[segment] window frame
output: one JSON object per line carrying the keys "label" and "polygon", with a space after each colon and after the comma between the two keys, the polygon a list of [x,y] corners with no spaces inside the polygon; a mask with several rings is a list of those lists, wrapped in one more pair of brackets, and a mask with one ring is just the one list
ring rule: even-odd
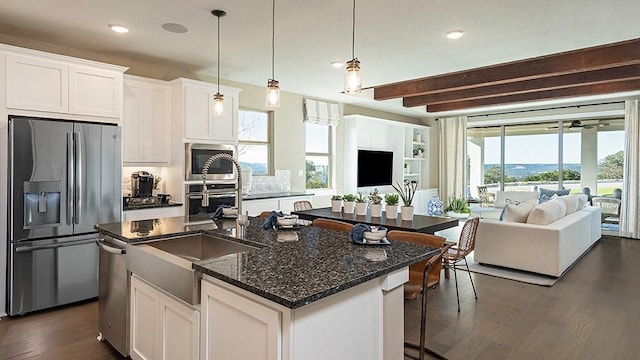
{"label": "window frame", "polygon": [[[262,110],[247,108],[240,108],[238,111],[238,160],[239,158],[239,152],[242,145],[267,145],[267,173],[258,175],[254,174],[251,176],[273,176],[275,173],[274,160],[273,127],[275,111],[271,110]],[[267,141],[254,141],[242,140],[240,137],[240,112],[246,112],[263,113],[267,115]]]}
{"label": "window frame", "polygon": [[[335,143],[336,131],[335,126],[315,123],[306,121],[305,124],[305,189],[317,191],[322,190],[331,190],[335,188],[334,170],[335,168]],[[311,157],[309,156],[327,157],[328,161],[327,188],[307,188],[306,171],[306,165],[307,157]],[[306,137],[308,128],[308,124],[324,126],[328,126],[327,137],[327,147],[328,151],[327,153],[315,152],[307,152],[307,141]]]}

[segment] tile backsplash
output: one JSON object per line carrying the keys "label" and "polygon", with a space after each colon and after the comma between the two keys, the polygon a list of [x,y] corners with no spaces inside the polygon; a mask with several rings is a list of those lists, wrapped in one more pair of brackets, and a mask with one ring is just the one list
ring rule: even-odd
{"label": "tile backsplash", "polygon": [[264,193],[289,192],[291,188],[290,184],[291,172],[290,170],[276,170],[274,176],[252,176],[251,181],[250,192],[251,194]]}

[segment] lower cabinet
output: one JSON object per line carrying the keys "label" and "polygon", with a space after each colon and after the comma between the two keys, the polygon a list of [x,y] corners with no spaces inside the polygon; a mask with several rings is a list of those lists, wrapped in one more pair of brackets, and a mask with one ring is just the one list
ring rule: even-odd
{"label": "lower cabinet", "polygon": [[132,359],[150,360],[154,359],[175,360],[190,359],[196,360],[200,358],[200,312],[193,307],[173,298],[137,276],[132,274],[130,298],[130,355]]}
{"label": "lower cabinet", "polygon": [[202,349],[203,359],[241,359],[264,360],[282,360],[282,312],[263,305],[208,281],[201,281],[201,306],[203,315],[202,326]]}
{"label": "lower cabinet", "polygon": [[294,203],[298,201],[311,201],[312,196],[297,196],[293,197],[274,198],[253,200],[247,200],[243,201],[243,211],[247,212],[251,216],[258,216],[263,211],[279,210],[288,213],[294,211]]}

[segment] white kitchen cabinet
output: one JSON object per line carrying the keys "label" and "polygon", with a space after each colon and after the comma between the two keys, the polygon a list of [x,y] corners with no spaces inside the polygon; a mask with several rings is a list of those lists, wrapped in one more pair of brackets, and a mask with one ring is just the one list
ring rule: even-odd
{"label": "white kitchen cabinet", "polygon": [[58,113],[103,118],[120,119],[122,112],[122,97],[123,75],[125,68],[121,67],[12,47],[5,47],[11,49],[7,53],[7,108],[48,113]]}
{"label": "white kitchen cabinet", "polygon": [[241,359],[264,360],[277,360],[282,359],[282,335],[281,312],[207,281],[201,281],[201,304],[203,316],[202,323],[202,349],[203,359]]}
{"label": "white kitchen cabinet", "polygon": [[123,211],[123,221],[135,221],[142,220],[155,219],[167,217],[184,216],[183,206],[169,206],[171,207],[166,207],[143,209],[131,210]]}
{"label": "white kitchen cabinet", "polygon": [[224,96],[224,115],[214,115],[213,98],[218,89],[216,84],[180,78],[171,82],[172,90],[174,120],[184,126],[184,141],[203,142],[228,143],[235,144],[238,140],[238,98],[240,90],[231,87],[221,86],[220,91]]}
{"label": "white kitchen cabinet", "polygon": [[127,75],[124,81],[123,144],[123,160],[125,166],[168,166],[171,158],[170,149],[170,136],[171,132],[170,111],[170,88],[166,82]]}
{"label": "white kitchen cabinet", "polygon": [[132,274],[131,282],[130,305],[131,312],[130,321],[130,346],[131,358],[136,360],[165,359],[200,359],[200,311],[174,298],[138,277]]}
{"label": "white kitchen cabinet", "polygon": [[251,200],[247,200],[243,201],[243,212],[247,212],[251,216],[257,216],[264,211],[268,211],[279,210],[288,213],[294,211],[294,203],[297,201],[302,201],[304,200],[311,201],[311,196],[297,196],[293,197],[286,197]]}

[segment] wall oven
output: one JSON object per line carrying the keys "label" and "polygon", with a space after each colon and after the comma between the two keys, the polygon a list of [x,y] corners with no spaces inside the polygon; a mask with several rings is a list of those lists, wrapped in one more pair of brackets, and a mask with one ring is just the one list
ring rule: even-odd
{"label": "wall oven", "polygon": [[230,206],[231,207],[236,206],[236,198],[235,183],[209,183],[207,186],[209,190],[209,206],[205,208],[201,207],[202,197],[202,184],[186,184],[186,191],[185,202],[187,214],[189,218],[200,218],[204,216],[206,217],[212,215],[220,205]]}
{"label": "wall oven", "polygon": [[[235,158],[236,147],[233,145],[207,144],[185,143],[185,152],[186,156],[185,163],[185,180],[202,180],[202,168],[205,162],[212,156],[221,153],[227,154]],[[209,181],[235,181],[237,177],[234,164],[229,161],[225,161],[217,160],[210,165],[206,179]]]}

